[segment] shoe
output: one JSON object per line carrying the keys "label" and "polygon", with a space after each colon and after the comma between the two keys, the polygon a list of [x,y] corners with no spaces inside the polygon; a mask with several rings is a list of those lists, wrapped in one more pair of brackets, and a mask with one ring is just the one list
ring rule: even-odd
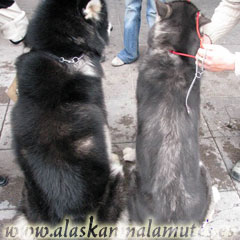
{"label": "shoe", "polygon": [[238,161],[233,168],[230,173],[233,179],[234,179],[240,182],[240,161]]}
{"label": "shoe", "polygon": [[112,63],[112,66],[117,67],[121,66],[125,64],[119,57],[115,57],[112,61],[111,65]]}
{"label": "shoe", "polygon": [[7,185],[8,181],[8,179],[6,177],[0,176],[0,186],[4,186]]}

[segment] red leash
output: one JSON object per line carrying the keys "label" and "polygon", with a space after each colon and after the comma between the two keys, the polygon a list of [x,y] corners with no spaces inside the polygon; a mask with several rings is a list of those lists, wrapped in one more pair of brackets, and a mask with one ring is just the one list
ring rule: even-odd
{"label": "red leash", "polygon": [[173,54],[182,56],[186,57],[193,58],[195,59],[196,57],[192,55],[188,54],[183,54],[185,53],[178,52],[171,50],[168,51],[171,52]]}
{"label": "red leash", "polygon": [[[196,21],[196,31],[198,36],[200,40],[200,47],[203,48],[202,43],[202,37],[200,33],[199,26],[199,24],[200,12],[197,12]],[[197,58],[193,55],[183,53],[174,51],[173,50],[169,50],[169,52],[171,52],[173,54],[182,56],[196,59]]]}

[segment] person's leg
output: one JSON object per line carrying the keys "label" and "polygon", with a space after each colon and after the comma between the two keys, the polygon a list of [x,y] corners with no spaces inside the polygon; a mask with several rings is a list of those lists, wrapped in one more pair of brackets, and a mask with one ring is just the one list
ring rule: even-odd
{"label": "person's leg", "polygon": [[[155,0],[147,0],[147,5],[146,16],[148,24],[150,28],[154,25],[156,16],[156,9]],[[165,2],[165,0],[160,0],[163,2]]]}
{"label": "person's leg", "polygon": [[138,58],[139,54],[139,33],[141,21],[141,8],[142,0],[125,0],[126,6],[124,22],[124,49],[116,56],[119,58],[125,63],[130,63],[134,61]]}
{"label": "person's leg", "polygon": [[2,36],[6,39],[8,39],[16,43],[22,40],[25,36],[27,28],[28,22],[25,12],[20,9],[16,3],[13,3],[10,7],[6,8],[0,8],[0,29]]}

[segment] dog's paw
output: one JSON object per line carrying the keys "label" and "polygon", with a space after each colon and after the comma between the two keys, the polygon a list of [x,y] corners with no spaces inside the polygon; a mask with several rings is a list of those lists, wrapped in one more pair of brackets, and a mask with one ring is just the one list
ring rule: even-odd
{"label": "dog's paw", "polygon": [[114,153],[111,154],[112,158],[112,162],[115,163],[120,163],[120,160],[118,155]]}
{"label": "dog's paw", "polygon": [[126,147],[123,151],[123,159],[126,161],[130,161],[132,162],[136,160],[136,150],[132,148],[127,147],[127,149]]}

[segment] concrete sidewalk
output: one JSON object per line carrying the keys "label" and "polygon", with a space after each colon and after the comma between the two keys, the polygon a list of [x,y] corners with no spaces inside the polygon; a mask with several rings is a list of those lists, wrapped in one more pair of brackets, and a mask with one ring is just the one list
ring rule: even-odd
{"label": "concrete sidewalk", "polygon": [[[210,172],[213,185],[217,186],[221,198],[216,207],[212,222],[207,224],[211,227],[207,239],[223,239],[240,240],[240,184],[232,180],[229,176],[229,172],[232,167],[240,158],[240,79],[235,77],[233,73],[227,73],[215,74],[206,72],[202,81],[201,97],[202,95],[200,139],[201,149],[201,158],[207,166]],[[136,109],[135,92],[139,61],[132,64],[117,68],[111,67],[111,61],[114,57],[123,47],[123,30],[124,8],[124,0],[107,0],[108,4],[110,19],[114,27],[111,37],[111,41],[106,50],[106,54],[107,60],[103,65],[105,72],[104,86],[105,96],[114,147],[115,151],[120,150],[127,146],[133,146],[136,133]],[[15,71],[14,62],[17,56],[21,54],[22,50],[22,46],[14,46],[7,41],[0,38],[0,158],[0,175],[7,175],[9,178],[9,184],[4,187],[0,187],[0,224],[7,222],[14,216],[16,207],[20,199],[23,180],[22,175],[14,161],[14,156],[11,143],[11,130],[10,117],[13,104],[4,93],[11,82],[15,75]],[[218,43],[225,45],[232,51],[240,51],[240,24],[226,37]],[[206,16],[210,17],[220,0],[213,1],[203,0],[199,1],[195,0],[193,1]],[[146,43],[148,28],[145,18],[145,8],[144,6],[142,19],[143,19],[140,37],[141,57],[146,49]],[[24,0],[19,0],[18,3],[27,13],[30,19],[38,1]],[[221,236],[219,230],[223,231]]]}

